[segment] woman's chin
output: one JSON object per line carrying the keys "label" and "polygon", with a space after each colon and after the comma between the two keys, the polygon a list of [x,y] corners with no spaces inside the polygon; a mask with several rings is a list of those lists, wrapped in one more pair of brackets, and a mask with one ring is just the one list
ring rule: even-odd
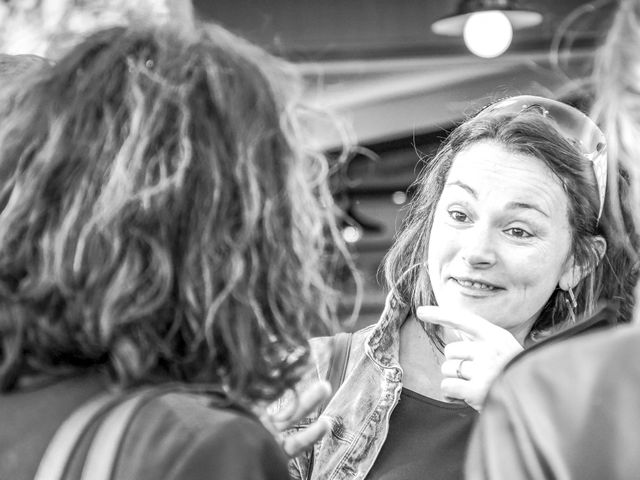
{"label": "woman's chin", "polygon": [[477,301],[476,299],[460,298],[453,298],[449,297],[438,303],[441,308],[449,308],[453,310],[462,310],[481,317],[493,324],[505,329],[510,330],[517,326],[514,320],[522,315],[522,311],[519,308],[518,311],[513,311],[505,306],[503,301],[495,303],[487,301]]}

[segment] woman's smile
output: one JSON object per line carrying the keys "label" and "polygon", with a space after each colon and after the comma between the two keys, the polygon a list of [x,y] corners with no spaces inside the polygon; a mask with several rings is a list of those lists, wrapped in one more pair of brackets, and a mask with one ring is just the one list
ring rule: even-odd
{"label": "woman's smile", "polygon": [[487,294],[493,294],[505,290],[495,285],[481,280],[470,279],[462,277],[451,277],[454,286],[458,286],[463,294],[467,294],[471,293],[474,297],[480,293],[483,297]]}

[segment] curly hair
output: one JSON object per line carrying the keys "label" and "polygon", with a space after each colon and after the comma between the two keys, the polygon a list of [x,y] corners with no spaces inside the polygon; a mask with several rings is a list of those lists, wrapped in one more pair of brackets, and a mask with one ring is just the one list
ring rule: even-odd
{"label": "curly hair", "polygon": [[[435,305],[436,301],[425,264],[436,206],[441,196],[448,173],[457,154],[474,143],[489,140],[499,143],[512,151],[540,158],[560,180],[567,194],[569,208],[568,217],[572,231],[571,253],[577,265],[585,266],[590,272],[575,287],[577,302],[576,315],[586,315],[593,311],[607,282],[617,282],[625,269],[623,265],[612,266],[608,249],[603,262],[593,239],[598,234],[609,240],[598,222],[599,200],[594,171],[573,144],[560,135],[552,123],[538,111],[529,109],[517,114],[500,113],[471,118],[456,128],[450,135],[434,157],[428,161],[415,182],[416,192],[409,205],[408,213],[402,228],[392,247],[385,258],[384,267],[387,286],[397,294],[398,299],[413,309],[421,305]],[[541,338],[563,327],[572,318],[565,292],[558,288],[547,302],[532,329],[532,338]],[[423,326],[437,345],[443,345],[436,327],[429,324]]]}
{"label": "curly hair", "polygon": [[337,227],[336,208],[327,185],[328,159],[312,148],[301,125],[300,80],[289,65],[217,26],[200,26],[192,32],[125,26],[96,32],[69,52],[54,66],[13,88],[1,102],[0,156],[0,390],[11,390],[21,376],[36,372],[65,375],[96,366],[106,367],[120,385],[168,380],[215,383],[240,400],[268,400],[276,398],[297,381],[308,354],[308,335],[335,327],[337,297],[332,266],[351,264]]}

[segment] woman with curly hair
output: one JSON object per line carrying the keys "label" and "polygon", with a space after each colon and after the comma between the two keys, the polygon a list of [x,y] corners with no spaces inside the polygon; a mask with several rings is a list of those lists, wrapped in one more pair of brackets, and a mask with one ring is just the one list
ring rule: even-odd
{"label": "woman with curly hair", "polygon": [[[336,225],[335,209],[326,181],[329,169],[326,158],[310,147],[301,126],[298,82],[288,65],[217,26],[199,26],[191,30],[118,27],[93,34],[49,68],[42,69],[2,92],[0,135],[0,405],[0,478],[32,479],[49,442],[63,421],[82,404],[101,395],[126,399],[141,386],[157,386],[154,395],[147,395],[129,424],[113,464],[113,479],[286,478],[286,457],[269,431],[255,418],[260,409],[298,381],[308,357],[308,335],[328,330],[336,315],[332,268],[349,262]],[[66,467],[66,479],[78,478],[86,448],[82,442]]]}

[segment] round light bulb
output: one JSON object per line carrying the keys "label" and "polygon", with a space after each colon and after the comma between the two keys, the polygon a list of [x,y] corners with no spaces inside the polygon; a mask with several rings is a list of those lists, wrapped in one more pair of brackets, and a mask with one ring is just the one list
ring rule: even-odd
{"label": "round light bulb", "polygon": [[396,191],[392,194],[391,198],[393,203],[397,205],[401,205],[405,204],[407,200],[407,196],[405,192],[403,191]]}
{"label": "round light bulb", "polygon": [[362,237],[362,230],[356,226],[352,225],[346,225],[342,230],[342,235],[345,242],[350,243],[355,243],[359,241]]}
{"label": "round light bulb", "polygon": [[480,57],[487,58],[493,58],[498,56],[505,52],[511,43],[513,32],[512,26],[509,20],[505,14],[499,11],[484,11],[474,13],[468,18],[464,25],[463,34],[464,41],[468,49],[474,54]]}

